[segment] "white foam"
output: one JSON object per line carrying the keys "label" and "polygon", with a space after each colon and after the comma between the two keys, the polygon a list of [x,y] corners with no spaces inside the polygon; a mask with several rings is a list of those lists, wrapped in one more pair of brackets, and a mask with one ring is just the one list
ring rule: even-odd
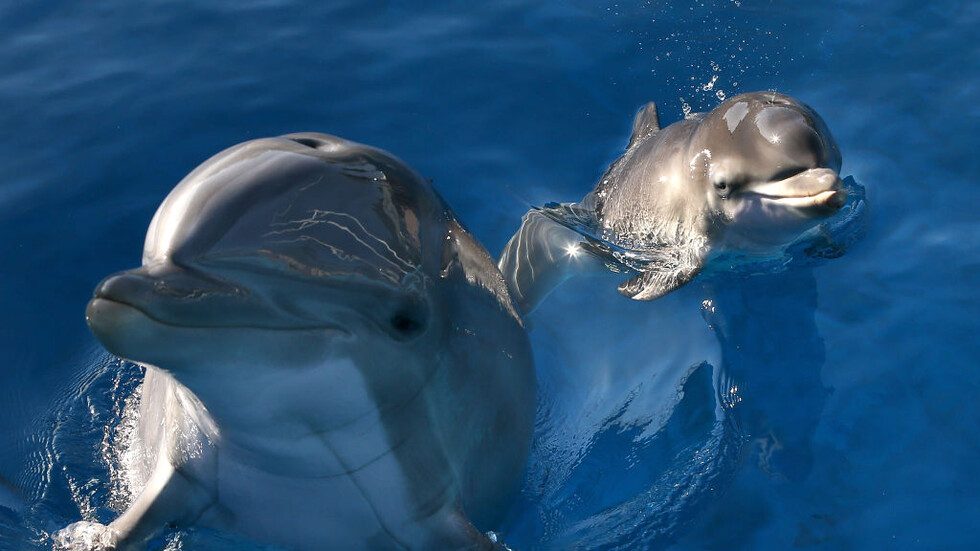
{"label": "white foam", "polygon": [[116,548],[117,533],[109,527],[96,522],[80,521],[68,526],[52,535],[53,544],[51,548],[55,551],[107,551]]}

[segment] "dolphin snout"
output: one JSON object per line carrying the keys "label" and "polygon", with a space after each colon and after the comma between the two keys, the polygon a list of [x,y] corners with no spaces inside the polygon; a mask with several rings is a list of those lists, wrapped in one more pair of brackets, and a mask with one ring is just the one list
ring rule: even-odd
{"label": "dolphin snout", "polygon": [[230,282],[213,277],[203,272],[167,264],[153,264],[107,276],[96,288],[90,305],[89,324],[104,322],[98,318],[116,310],[92,309],[92,304],[109,302],[126,306],[152,319],[165,324],[178,326],[187,325],[193,326],[210,325],[227,317],[229,311],[240,311],[248,299],[248,291]]}
{"label": "dolphin snout", "polygon": [[773,181],[766,181],[750,185],[746,191],[773,198],[792,197],[809,197],[828,191],[842,190],[842,182],[839,176],[834,170],[827,168],[812,168],[797,173],[785,178]]}
{"label": "dolphin snout", "polygon": [[191,307],[216,303],[216,299],[242,297],[248,292],[230,283],[210,277],[203,273],[174,267],[163,268],[153,265],[126,271],[111,275],[102,281],[95,289],[93,299],[105,299],[131,306],[152,317],[159,317],[161,321],[177,314],[176,310],[186,310]]}
{"label": "dolphin snout", "polygon": [[232,284],[207,275],[202,272],[170,266],[163,267],[155,265],[149,265],[107,276],[97,287],[94,293],[94,298],[104,298],[135,306],[164,299],[174,300],[187,302],[204,299],[211,296],[220,295],[238,296],[246,294],[242,289]]}
{"label": "dolphin snout", "polygon": [[786,207],[792,207],[805,212],[810,211],[816,215],[823,215],[835,212],[845,204],[847,196],[840,177],[833,169],[821,167],[804,170],[786,178],[750,185],[745,192],[760,196],[764,201],[774,202]]}
{"label": "dolphin snout", "polygon": [[825,207],[834,211],[835,211],[843,207],[846,202],[848,196],[846,191],[842,187],[830,191],[831,194],[824,202]]}
{"label": "dolphin snout", "polygon": [[[334,318],[338,310],[348,309],[374,311],[373,301],[397,304],[396,293],[386,286],[368,281],[359,281],[340,278],[336,281],[305,281],[276,273],[233,269],[227,267],[218,274],[195,267],[188,267],[162,262],[110,275],[98,285],[90,302],[89,325],[102,324],[118,325],[112,318],[121,306],[163,325],[188,328],[238,327],[299,330],[310,329],[346,330],[346,326]],[[373,304],[369,309],[364,302]]]}

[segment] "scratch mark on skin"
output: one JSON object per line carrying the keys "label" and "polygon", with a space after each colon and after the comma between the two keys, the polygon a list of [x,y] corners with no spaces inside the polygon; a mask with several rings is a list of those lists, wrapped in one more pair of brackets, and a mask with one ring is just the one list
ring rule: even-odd
{"label": "scratch mark on skin", "polygon": [[[374,514],[378,523],[382,530],[398,547],[404,551],[409,551],[409,546],[396,537],[388,527],[383,523],[376,507],[368,497],[365,490],[355,476],[349,476],[350,480]],[[357,469],[351,469],[339,455],[325,435],[321,435],[321,439],[326,447],[347,472],[348,476],[367,466],[363,465]],[[372,462],[377,460],[394,450],[394,446]],[[397,446],[404,444],[407,439],[396,445]]]}
{"label": "scratch mark on skin", "polygon": [[[284,218],[289,211],[294,207],[296,202],[303,193],[312,187],[317,185],[325,180],[325,176],[321,175],[312,182],[300,188],[296,193],[292,201],[281,210],[275,213],[275,219],[279,219]],[[273,225],[278,225],[274,223]]]}
{"label": "scratch mark on skin", "polygon": [[275,226],[286,226],[298,224],[298,226],[281,230],[276,230],[265,233],[261,237],[266,237],[304,230],[312,226],[323,224],[331,225],[347,233],[357,241],[373,252],[380,258],[384,259],[397,267],[399,266],[386,256],[379,253],[377,249],[363,240],[356,232],[349,227],[333,220],[324,219],[328,216],[335,216],[349,219],[354,222],[364,235],[374,240],[381,245],[396,259],[404,266],[399,268],[403,270],[415,269],[415,264],[400,257],[396,251],[392,249],[386,241],[376,236],[365,228],[357,218],[347,213],[315,209],[309,218],[286,222],[271,224]]}
{"label": "scratch mark on skin", "polygon": [[[351,254],[316,238],[308,235],[303,235],[293,239],[276,240],[275,243],[282,244],[305,242],[312,242],[329,250],[334,255],[342,260],[353,263],[360,262],[371,268],[371,263],[359,256]],[[379,258],[393,265],[395,269],[395,273],[379,268],[378,273],[383,274],[388,281],[397,284],[401,281],[403,276],[409,273],[374,250],[369,248]]]}
{"label": "scratch mark on skin", "polygon": [[312,476],[302,477],[303,479],[314,480],[326,480],[338,478],[345,476],[351,476],[370,466],[391,454],[408,442],[410,438],[406,437],[377,456],[367,461],[358,467],[350,468],[346,464],[340,457],[336,457],[336,455],[324,432],[315,432],[314,434],[322,441],[335,456],[339,463],[343,466],[344,470],[334,474],[319,476]]}

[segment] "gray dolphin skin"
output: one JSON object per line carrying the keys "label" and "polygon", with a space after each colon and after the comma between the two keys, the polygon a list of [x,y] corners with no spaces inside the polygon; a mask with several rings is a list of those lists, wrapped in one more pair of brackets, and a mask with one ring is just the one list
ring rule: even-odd
{"label": "gray dolphin skin", "polygon": [[639,273],[618,287],[623,295],[638,300],[653,300],[691,281],[712,259],[732,250],[748,256],[772,254],[840,209],[848,198],[839,175],[842,158],[825,123],[813,109],[786,95],[766,91],[733,96],[708,113],[696,114],[661,130],[654,102],[639,111],[627,151],[609,167],[591,192],[580,203],[554,204],[528,212],[499,259],[499,266],[523,312],[530,312],[553,288],[572,275],[588,272],[630,271]]}
{"label": "gray dolphin skin", "polygon": [[138,458],[120,469],[135,469],[146,483],[129,508],[108,526],[79,522],[60,532],[60,542],[69,547],[83,538],[113,549],[139,549],[165,525],[200,526],[236,532],[261,543],[299,550],[492,549],[496,545],[484,532],[498,526],[515,493],[528,452],[535,408],[535,381],[529,341],[509,291],[491,256],[459,223],[442,199],[417,173],[387,152],[324,134],[303,133],[246,142],[213,156],[182,180],[159,207],[148,229],[141,267],[110,276],[99,285],[85,313],[92,332],[111,353],[145,366],[137,432]]}

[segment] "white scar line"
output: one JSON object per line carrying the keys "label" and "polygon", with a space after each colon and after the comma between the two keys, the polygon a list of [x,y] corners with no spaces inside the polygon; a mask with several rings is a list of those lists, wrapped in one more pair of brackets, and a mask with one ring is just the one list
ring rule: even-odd
{"label": "white scar line", "polygon": [[[301,231],[314,225],[325,224],[333,226],[347,233],[357,241],[381,258],[404,271],[415,269],[415,264],[402,258],[389,246],[387,242],[368,231],[358,219],[347,213],[315,209],[309,218],[286,222],[271,224],[275,226],[283,226],[299,224],[299,226],[282,230],[270,231],[261,236],[266,237]],[[403,265],[399,266],[388,257],[382,254],[373,246],[366,242],[349,227],[332,220],[324,220],[323,218],[332,215],[347,218],[353,221],[361,231],[365,235],[382,245],[390,254]]]}

